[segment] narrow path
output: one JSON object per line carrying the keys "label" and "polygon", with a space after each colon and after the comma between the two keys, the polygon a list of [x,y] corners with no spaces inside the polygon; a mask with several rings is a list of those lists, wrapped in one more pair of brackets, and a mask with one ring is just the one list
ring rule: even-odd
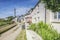
{"label": "narrow path", "polygon": [[27,40],[26,37],[26,30],[24,29],[22,29],[20,33],[17,37],[16,40]]}
{"label": "narrow path", "polygon": [[42,38],[33,31],[29,30],[26,30],[27,40],[42,40]]}
{"label": "narrow path", "polygon": [[[17,25],[16,27],[12,29],[1,35],[0,40],[15,40],[17,36],[20,32],[21,28],[20,25]],[[17,29],[15,28],[20,27]],[[14,30],[15,29],[17,30]]]}

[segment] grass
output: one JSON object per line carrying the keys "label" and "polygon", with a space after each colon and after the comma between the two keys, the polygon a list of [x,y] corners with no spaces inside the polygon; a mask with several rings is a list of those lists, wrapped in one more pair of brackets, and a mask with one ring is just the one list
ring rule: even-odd
{"label": "grass", "polygon": [[26,31],[23,29],[17,37],[16,40],[27,40],[26,37]]}

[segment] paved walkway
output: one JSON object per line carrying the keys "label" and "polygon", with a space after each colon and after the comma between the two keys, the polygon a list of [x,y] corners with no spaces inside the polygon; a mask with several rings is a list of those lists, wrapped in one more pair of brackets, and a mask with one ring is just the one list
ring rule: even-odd
{"label": "paved walkway", "polygon": [[42,38],[37,34],[33,31],[29,30],[26,30],[27,40],[42,40]]}
{"label": "paved walkway", "polygon": [[[20,33],[21,28],[20,25],[17,25],[15,28],[13,28],[8,31],[7,32],[1,35],[0,40],[15,40],[17,36]],[[18,29],[16,29],[17,27]],[[18,28],[19,27],[19,28]]]}

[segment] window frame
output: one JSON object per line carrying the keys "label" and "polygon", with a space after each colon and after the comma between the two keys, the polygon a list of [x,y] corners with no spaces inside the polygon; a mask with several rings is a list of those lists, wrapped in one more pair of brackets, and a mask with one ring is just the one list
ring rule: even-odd
{"label": "window frame", "polygon": [[58,12],[58,19],[60,19],[60,12]]}
{"label": "window frame", "polygon": [[54,19],[57,19],[57,13],[54,13]]}
{"label": "window frame", "polygon": [[60,20],[58,19],[60,19],[59,15],[60,17],[60,12],[56,12],[55,14],[54,12],[54,19]]}

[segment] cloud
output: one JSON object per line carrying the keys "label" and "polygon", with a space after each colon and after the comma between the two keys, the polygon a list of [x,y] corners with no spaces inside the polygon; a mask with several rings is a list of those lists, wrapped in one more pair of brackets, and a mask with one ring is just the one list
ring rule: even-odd
{"label": "cloud", "polygon": [[17,15],[21,15],[27,13],[30,8],[24,7],[26,8],[22,7],[23,8],[17,8],[17,13],[16,11]]}
{"label": "cloud", "polygon": [[[14,10],[10,8],[11,9],[6,9],[4,12],[4,9],[2,13],[1,11],[0,18],[3,18],[9,16],[14,16]],[[16,14],[17,16],[20,15],[27,13],[28,11],[31,7],[17,7],[16,10]]]}

